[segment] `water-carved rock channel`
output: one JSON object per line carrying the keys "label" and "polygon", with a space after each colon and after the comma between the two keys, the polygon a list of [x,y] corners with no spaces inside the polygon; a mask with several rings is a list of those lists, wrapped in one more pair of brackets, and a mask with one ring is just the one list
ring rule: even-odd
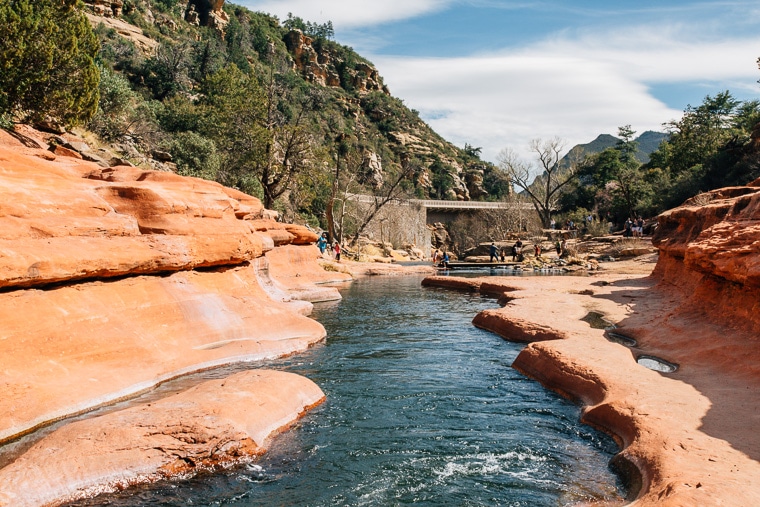
{"label": "water-carved rock channel", "polygon": [[[323,388],[328,400],[301,420],[295,428],[275,439],[267,454],[253,464],[182,480],[141,487],[75,504],[127,506],[146,505],[176,506],[193,505],[458,505],[557,506],[592,500],[621,500],[619,483],[607,464],[617,447],[610,438],[578,423],[579,408],[514,371],[510,366],[522,347],[471,326],[471,319],[478,311],[496,306],[493,299],[436,289],[421,289],[419,277],[359,279],[344,289],[342,302],[317,305],[313,314],[328,330],[327,342],[302,354],[266,365],[306,375]],[[203,373],[205,378],[229,374],[229,370]]]}

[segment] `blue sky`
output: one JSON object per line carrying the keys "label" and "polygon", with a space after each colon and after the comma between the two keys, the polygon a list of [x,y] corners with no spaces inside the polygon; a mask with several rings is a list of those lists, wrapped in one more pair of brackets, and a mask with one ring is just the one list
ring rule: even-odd
{"label": "blue sky", "polygon": [[619,126],[630,124],[635,131],[662,130],[662,123],[679,118],[687,104],[699,105],[704,97],[729,89],[739,100],[760,99],[760,72],[756,63],[760,53],[760,2],[745,0],[708,1],[484,0],[232,0],[238,4],[286,18],[289,12],[311,22],[333,21],[337,42],[352,47],[375,64],[393,94],[415,110],[442,136],[460,147],[467,143],[483,149],[483,158],[494,162],[502,149],[509,148],[528,157],[527,145],[531,139],[559,137],[570,147],[593,140],[600,133],[616,134]]}

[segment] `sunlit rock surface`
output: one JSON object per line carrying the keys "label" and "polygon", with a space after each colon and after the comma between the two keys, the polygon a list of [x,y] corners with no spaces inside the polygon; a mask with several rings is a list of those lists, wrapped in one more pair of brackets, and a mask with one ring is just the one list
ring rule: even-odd
{"label": "sunlit rock surface", "polygon": [[[350,275],[324,272],[317,262],[316,235],[305,227],[272,221],[258,199],[212,182],[126,166],[106,168],[79,158],[50,153],[44,134],[22,127],[14,136],[0,130],[0,376],[0,442],[6,442],[56,421],[147,391],[167,379],[219,365],[273,358],[302,351],[325,338],[324,326],[309,318],[311,301],[341,298],[335,289],[320,289],[315,283],[350,279]],[[140,477],[187,472],[187,464],[220,461],[261,451],[265,435],[288,424],[323,395],[305,379],[294,376],[258,378],[255,382],[231,381],[223,388],[210,384],[193,409],[183,413],[182,431],[171,429],[173,402],[134,407],[128,411],[65,426],[0,471],[0,506],[59,504],[61,495],[138,481]],[[193,433],[183,450],[168,452],[149,438],[180,440],[185,429]],[[216,394],[232,408],[231,398],[250,401],[254,406],[239,405],[229,421],[220,418]],[[21,503],[21,494],[33,484],[35,495]],[[230,436],[220,451],[216,434]],[[88,449],[75,463],[77,450]]]}
{"label": "sunlit rock surface", "polygon": [[308,379],[294,374],[269,370],[253,370],[236,374],[224,379],[207,381],[184,392],[160,400],[69,424],[44,437],[12,464],[0,470],[0,504],[15,507],[44,505],[77,499],[119,489],[136,484],[247,460],[264,452],[268,437],[283,429],[306,410],[324,400],[324,395],[318,386]]}

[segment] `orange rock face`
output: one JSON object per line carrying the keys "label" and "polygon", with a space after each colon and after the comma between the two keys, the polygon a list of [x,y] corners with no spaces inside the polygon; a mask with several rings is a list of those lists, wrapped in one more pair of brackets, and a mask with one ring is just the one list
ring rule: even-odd
{"label": "orange rock face", "polygon": [[[760,219],[757,186],[717,191],[711,201],[702,205],[691,203],[662,215],[655,242],[660,249],[656,267],[650,275],[629,274],[641,272],[639,267],[616,262],[587,277],[481,278],[480,290],[494,295],[503,284],[505,307],[480,313],[473,322],[510,340],[530,342],[516,359],[512,367],[583,405],[582,421],[611,434],[622,448],[612,463],[627,481],[630,506],[733,506],[760,505],[760,439],[756,430],[760,421],[760,389],[759,288],[754,281],[760,246],[756,230]],[[669,373],[650,370],[638,363],[652,357],[663,359],[678,369]],[[449,279],[442,282],[429,278],[427,284],[472,288],[478,281]],[[589,314],[603,315],[615,330],[594,329],[587,323]],[[623,336],[629,346],[617,343]]]}
{"label": "orange rock face", "polygon": [[73,159],[58,159],[53,163],[7,149],[0,151],[1,161],[0,193],[4,194],[0,206],[0,287],[29,287],[64,281],[175,271],[203,267],[238,264],[260,257],[264,249],[263,237],[243,219],[260,216],[263,209],[258,201],[248,196],[240,201],[237,194],[213,182],[127,167],[102,170],[95,165]]}
{"label": "orange rock face", "polygon": [[[339,299],[338,291],[316,289],[312,283],[336,279],[318,266],[314,257],[316,236],[305,228],[265,220],[260,200],[212,182],[131,167],[100,168],[97,164],[48,152],[42,138],[27,137],[24,144],[0,130],[0,308],[0,444],[58,420],[150,390],[167,379],[225,364],[273,358],[301,351],[324,339],[325,329],[309,317],[312,300]],[[268,373],[250,384],[237,380],[210,386],[179,402],[167,401],[65,426],[0,471],[0,506],[55,504],[72,497],[153,477],[186,472],[187,463],[209,464],[261,452],[265,436],[290,422],[322,397],[321,391],[301,377]],[[229,399],[250,399],[255,407],[238,406]],[[186,429],[196,446],[178,443]],[[267,270],[265,253],[277,260],[275,269]],[[182,413],[181,426],[171,425],[173,416]],[[310,290],[320,291],[320,297],[301,297]],[[35,136],[29,128],[16,137]],[[276,284],[280,293],[273,298],[271,287]],[[86,447],[88,462],[80,461]]]}
{"label": "orange rock face", "polygon": [[122,489],[127,486],[247,460],[263,452],[268,438],[324,399],[324,395],[318,386],[306,378],[290,373],[267,370],[257,370],[239,373],[225,379],[208,381],[186,391],[147,405],[140,405],[67,425],[46,436],[12,464],[0,470],[0,505],[19,507],[45,505],[81,499],[95,494]]}

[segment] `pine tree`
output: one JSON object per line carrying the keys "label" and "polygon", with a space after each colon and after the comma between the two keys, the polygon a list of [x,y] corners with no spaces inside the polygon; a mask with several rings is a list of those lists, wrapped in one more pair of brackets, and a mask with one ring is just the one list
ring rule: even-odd
{"label": "pine tree", "polygon": [[20,121],[36,121],[48,116],[67,125],[75,124],[90,119],[97,109],[99,73],[95,63],[95,57],[98,51],[98,43],[86,17],[82,12],[81,0],[2,0],[0,4],[0,115],[13,118]]}

